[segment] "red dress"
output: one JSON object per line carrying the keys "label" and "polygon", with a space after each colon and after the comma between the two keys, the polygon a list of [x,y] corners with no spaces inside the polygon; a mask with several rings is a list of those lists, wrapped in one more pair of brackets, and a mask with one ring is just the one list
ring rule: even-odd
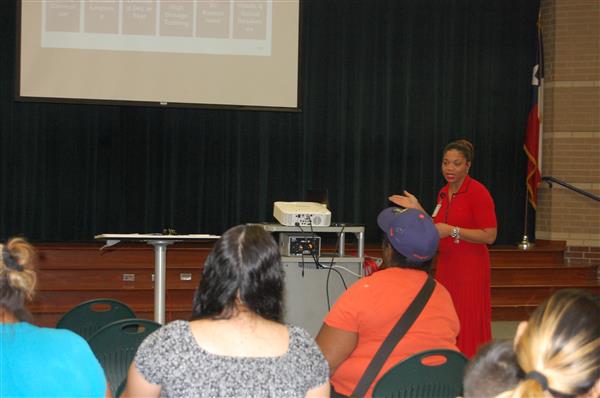
{"label": "red dress", "polygon": [[[452,297],[460,322],[460,331],[457,342],[459,349],[468,357],[472,357],[476,352],[478,347],[491,339],[490,259],[487,245],[467,242],[461,239],[457,244],[452,236],[440,240],[436,274],[436,279],[446,287]],[[495,208],[493,200],[485,186],[467,175],[458,191],[449,201],[448,184],[440,190],[434,215],[434,221],[468,229],[496,228]]]}

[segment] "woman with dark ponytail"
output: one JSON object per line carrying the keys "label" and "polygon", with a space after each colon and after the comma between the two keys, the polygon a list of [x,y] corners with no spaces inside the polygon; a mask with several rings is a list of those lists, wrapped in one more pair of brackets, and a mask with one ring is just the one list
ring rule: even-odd
{"label": "woman with dark ponytail", "polygon": [[176,320],[162,327],[146,338],[139,348],[128,373],[127,386],[122,397],[237,397],[295,397],[302,398],[329,397],[329,371],[326,360],[311,336],[304,329],[283,323],[284,271],[278,246],[271,234],[258,225],[239,225],[226,231],[215,244],[204,265],[201,279],[194,300],[191,321]]}
{"label": "woman with dark ponytail", "polygon": [[[457,339],[457,346],[466,356],[471,357],[476,353],[478,347],[491,339],[490,259],[487,245],[495,243],[497,228],[494,201],[485,186],[469,176],[469,170],[472,164],[474,151],[473,146],[469,141],[462,139],[450,143],[444,147],[441,170],[447,183],[438,193],[437,202],[432,215],[440,236],[439,252],[437,258],[436,279],[446,287],[452,297],[460,322],[460,332]],[[416,197],[405,190],[403,195],[393,195],[388,199],[401,207],[423,209]]]}

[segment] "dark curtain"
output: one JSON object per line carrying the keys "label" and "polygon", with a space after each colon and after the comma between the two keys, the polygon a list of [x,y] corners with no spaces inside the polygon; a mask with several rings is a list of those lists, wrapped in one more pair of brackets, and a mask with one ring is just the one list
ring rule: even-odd
{"label": "dark curtain", "polygon": [[302,1],[301,40],[301,112],[245,111],[226,109],[168,109],[133,106],[15,102],[16,0],[0,0],[0,236],[23,235],[34,241],[89,241],[98,233],[157,232],[170,227],[181,233],[222,233],[227,227],[246,222],[273,221],[272,208],[274,200],[302,200],[306,189],[328,189],[333,221],[366,224],[368,242],[380,239],[375,221],[378,211],[389,205],[386,196],[406,189],[418,196],[425,207],[432,210],[437,190],[444,184],[439,168],[443,145],[456,138],[467,138],[476,146],[472,175],[488,187],[496,202],[499,229],[498,242],[513,244],[521,240],[524,214],[525,162],[522,146],[529,101],[538,0],[306,0]]}

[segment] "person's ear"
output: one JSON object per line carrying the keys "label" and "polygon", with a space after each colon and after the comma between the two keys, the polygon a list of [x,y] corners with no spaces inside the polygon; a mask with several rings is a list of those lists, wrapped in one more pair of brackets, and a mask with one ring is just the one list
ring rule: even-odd
{"label": "person's ear", "polygon": [[526,329],[528,325],[528,321],[523,321],[519,323],[519,324],[516,331],[513,344],[513,347],[516,347],[519,341]]}
{"label": "person's ear", "polygon": [[388,267],[391,260],[392,254],[392,250],[393,250],[389,242],[385,242],[382,247],[382,258],[383,262],[382,263],[379,267],[379,269],[383,269]]}

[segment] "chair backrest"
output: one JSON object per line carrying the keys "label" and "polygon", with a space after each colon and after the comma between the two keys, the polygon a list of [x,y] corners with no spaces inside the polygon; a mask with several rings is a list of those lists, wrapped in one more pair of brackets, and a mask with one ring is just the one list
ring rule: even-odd
{"label": "chair backrest", "polygon": [[117,391],[122,382],[127,376],[128,369],[136,353],[137,349],[146,336],[162,326],[158,323],[153,321],[140,319],[124,319],[109,324],[101,328],[89,338],[88,342],[91,348],[104,370],[111,388],[112,397],[117,397]]}
{"label": "chair backrest", "polygon": [[113,398],[119,398],[125,390],[127,382],[127,378],[125,378],[120,384],[116,390],[114,396],[113,394]]}
{"label": "chair backrest", "polygon": [[462,395],[463,385],[463,373],[468,358],[456,351],[444,349],[437,349],[422,352],[409,357],[392,367],[376,384],[373,391],[373,397],[382,397],[407,398],[411,397],[426,398],[432,397],[441,398],[445,397],[452,398]]}
{"label": "chair backrest", "polygon": [[86,339],[102,327],[117,320],[135,318],[135,312],[125,304],[117,300],[105,298],[100,298],[81,303],[63,315],[57,323],[56,327],[58,328],[71,330]]}

